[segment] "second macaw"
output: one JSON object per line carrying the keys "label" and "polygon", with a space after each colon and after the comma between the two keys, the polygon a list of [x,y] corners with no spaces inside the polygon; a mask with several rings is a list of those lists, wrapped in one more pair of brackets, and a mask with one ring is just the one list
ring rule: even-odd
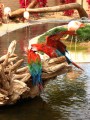
{"label": "second macaw", "polygon": [[[66,52],[68,52],[66,48],[66,46],[62,41],[61,43],[60,38],[56,37],[55,38],[52,34],[51,36],[47,36],[46,39],[46,45],[50,46],[55,48],[59,51],[66,57],[68,64],[72,63],[73,65],[82,70],[84,70],[69,58],[67,57]],[[69,30],[67,33],[69,34]],[[61,31],[61,33],[62,33],[62,32]]]}
{"label": "second macaw", "polygon": [[42,86],[42,81],[41,77],[42,71],[42,67],[41,60],[39,54],[37,54],[32,50],[31,49],[27,51],[28,65],[29,70],[32,78],[32,83],[35,87],[36,84],[38,86],[41,91],[43,87]]}
{"label": "second macaw", "polygon": [[46,45],[49,46],[53,47],[60,51],[64,56],[66,51],[67,52],[68,52],[66,48],[66,45],[58,39],[53,39],[53,37],[47,36],[46,39]]}

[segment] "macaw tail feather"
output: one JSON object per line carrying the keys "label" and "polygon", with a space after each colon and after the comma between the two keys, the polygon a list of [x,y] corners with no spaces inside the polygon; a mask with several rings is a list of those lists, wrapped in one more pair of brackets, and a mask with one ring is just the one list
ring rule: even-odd
{"label": "macaw tail feather", "polygon": [[84,71],[81,67],[74,62],[72,61],[71,63],[76,67]]}
{"label": "macaw tail feather", "polygon": [[81,67],[71,60],[66,56],[65,56],[68,63],[69,65],[71,63],[76,67],[82,70],[83,71],[84,71]]}
{"label": "macaw tail feather", "polygon": [[43,89],[42,80],[40,75],[38,73],[35,77],[35,75],[32,76],[32,83],[34,87],[36,84],[41,92]]}
{"label": "macaw tail feather", "polygon": [[35,76],[32,76],[32,82],[33,86],[36,85],[36,80]]}

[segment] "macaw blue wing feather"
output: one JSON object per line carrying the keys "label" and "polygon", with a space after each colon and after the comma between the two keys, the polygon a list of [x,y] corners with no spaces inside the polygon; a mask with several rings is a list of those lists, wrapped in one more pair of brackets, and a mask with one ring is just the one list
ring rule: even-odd
{"label": "macaw blue wing feather", "polygon": [[40,56],[33,51],[31,49],[28,53],[28,66],[32,79],[32,84],[35,86],[36,85],[40,87],[41,85],[42,87],[42,81],[41,77],[42,71],[42,66],[40,58]]}

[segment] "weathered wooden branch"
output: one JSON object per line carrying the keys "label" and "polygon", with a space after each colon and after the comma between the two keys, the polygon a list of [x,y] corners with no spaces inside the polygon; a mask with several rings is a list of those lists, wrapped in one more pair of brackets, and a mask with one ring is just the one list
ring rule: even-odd
{"label": "weathered wooden branch", "polygon": [[[69,3],[71,4],[67,4],[56,6],[50,7],[36,8],[33,9],[27,8],[27,11],[31,13],[41,13],[54,12],[59,12],[72,9],[76,9],[78,12],[80,17],[88,17],[88,16],[86,12],[82,6],[78,3]],[[23,8],[21,8],[12,12],[11,13],[9,17],[11,18],[16,17],[22,16],[24,11],[26,10]]]}
{"label": "weathered wooden branch", "polygon": [[[19,99],[21,99],[29,97],[33,98],[38,95],[39,95],[39,90],[38,86],[32,86],[32,81],[31,76],[30,74],[27,66],[23,67],[20,65],[22,64],[24,60],[23,59],[19,60],[14,56],[18,56],[14,54],[15,47],[16,45],[16,41],[12,41],[8,49],[7,54],[1,57],[0,60],[0,105],[12,104],[16,103]],[[43,82],[44,84],[46,80],[57,76],[58,75],[63,74],[71,70],[71,66],[68,65],[66,61],[66,58],[62,56],[62,57],[55,58],[44,61],[42,61],[43,69],[42,76]]]}

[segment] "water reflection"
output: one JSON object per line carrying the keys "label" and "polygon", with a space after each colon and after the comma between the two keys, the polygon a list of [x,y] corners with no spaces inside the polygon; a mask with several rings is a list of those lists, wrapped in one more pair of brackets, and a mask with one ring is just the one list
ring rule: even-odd
{"label": "water reflection", "polygon": [[[47,120],[90,120],[90,63],[85,63],[88,62],[89,62],[90,56],[87,52],[82,50],[83,51],[77,52],[76,60],[75,57],[74,59],[75,54],[72,50],[71,56],[72,60],[78,62],[86,62],[84,63],[79,63],[79,64],[84,70],[78,77],[72,80],[67,77],[67,74],[58,76],[57,78],[52,81],[52,80],[49,81],[45,87],[44,91],[41,95],[41,98],[39,97],[33,100],[24,101],[23,103],[20,103],[10,107],[5,108],[1,107],[0,110],[0,120],[31,120],[42,120],[40,119]],[[26,59],[24,51],[24,47],[27,47],[29,39],[30,39],[45,32],[49,29],[54,27],[60,25],[60,23],[56,24],[55,22],[55,24],[51,24],[35,25],[25,28],[13,32],[9,34],[9,39],[7,42],[7,35],[4,36],[0,38],[0,49],[1,53],[0,56],[6,53],[10,42],[15,39],[16,41],[17,39],[17,44],[16,53],[18,53],[19,57],[24,57],[25,61]],[[84,61],[81,61],[81,57],[82,59]],[[26,31],[27,28],[27,33]]]}
{"label": "water reflection", "polygon": [[[48,118],[48,114],[53,111],[50,111],[46,103],[41,100],[43,99],[39,98],[34,99],[33,101],[31,100],[25,101],[19,104],[15,105],[14,106],[0,109],[0,120],[21,120],[19,119],[24,120],[31,120],[29,119],[33,120],[37,120],[35,119],[40,120],[40,117],[44,116],[48,112],[47,116]],[[51,119],[53,116],[49,115]]]}
{"label": "water reflection", "polygon": [[[22,48],[24,47],[27,46],[28,42],[31,38],[36,37],[36,36],[41,34],[45,32],[49,29],[54,28],[52,27],[58,26],[61,24],[59,23],[52,23],[50,24],[46,23],[44,24],[36,25],[32,25],[29,27],[23,28],[16,31],[10,32],[7,36],[7,34],[1,37],[0,36],[0,41],[1,45],[0,43],[0,49],[1,53],[0,56],[6,53],[6,49],[4,48],[8,48],[9,45],[12,40],[17,40],[17,41],[18,45],[17,43],[16,53],[17,51],[19,55],[20,51],[22,51]],[[22,45],[23,44],[23,47],[22,47],[21,48]],[[9,38],[8,40],[6,39]],[[20,47],[19,46],[20,44]]]}
{"label": "water reflection", "polygon": [[86,72],[89,70],[90,65],[89,63],[87,68],[86,66],[87,66],[86,64],[80,65],[84,68],[85,68],[86,71],[82,74],[79,77],[79,78],[73,80],[69,80],[66,75],[60,76],[57,77],[57,80],[51,81],[46,85],[45,92],[46,93],[42,94],[42,98],[49,104],[50,104],[52,109],[56,112],[59,113],[58,118],[58,119],[61,118],[67,120],[78,120],[76,119],[81,120],[79,119],[83,120],[87,120],[85,119],[89,120],[90,115],[87,114],[87,112],[90,112],[90,106],[88,106],[90,101],[90,99],[88,99],[90,95],[90,94],[89,94],[87,98],[87,93],[89,93],[89,92],[86,91],[90,91],[90,80],[89,82],[90,78],[89,76],[88,78],[88,73],[89,75],[90,73]]}
{"label": "water reflection", "polygon": [[[71,59],[76,62],[90,62],[90,55],[87,51],[86,49],[86,51],[84,50],[76,52],[71,51],[70,54]],[[77,49],[78,49],[78,48],[77,47]]]}

